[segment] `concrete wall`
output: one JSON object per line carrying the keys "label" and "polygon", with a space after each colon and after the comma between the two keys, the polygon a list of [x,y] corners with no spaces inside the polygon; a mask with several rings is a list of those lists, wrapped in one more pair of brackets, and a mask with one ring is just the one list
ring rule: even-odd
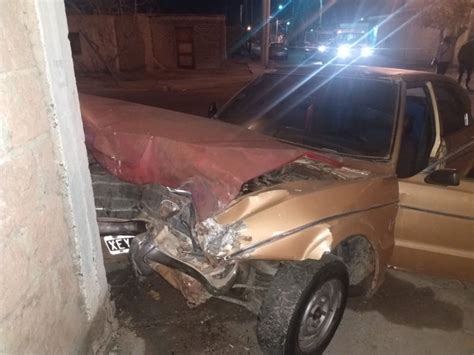
{"label": "concrete wall", "polygon": [[[408,65],[427,66],[435,55],[440,41],[440,31],[436,29],[432,28],[423,27],[417,19],[425,4],[422,0],[404,0],[409,5],[407,10],[392,18],[387,24],[382,26],[379,37],[383,37],[390,33],[394,33],[383,45],[391,50],[389,53],[394,60]],[[458,66],[457,54],[461,46],[465,43],[473,36],[474,30],[474,10],[471,10],[468,28],[457,40],[452,63],[454,66]],[[392,0],[394,8],[402,4],[403,0]],[[474,0],[470,0],[473,7],[474,7]]]}
{"label": "concrete wall", "polygon": [[439,31],[435,29],[423,27],[416,19],[417,12],[413,11],[405,11],[389,18],[391,20],[386,20],[378,27],[377,38],[378,41],[385,39],[378,47],[382,49],[381,55],[384,63],[389,63],[394,65],[415,66],[428,66],[436,52],[439,40]]}
{"label": "concrete wall", "polygon": [[177,60],[176,43],[174,23],[172,21],[160,20],[153,18],[149,20],[150,24],[153,55],[154,59],[159,66],[167,68],[177,68]]}
{"label": "concrete wall", "polygon": [[137,16],[137,21],[138,29],[143,37],[144,45],[144,58],[146,71],[152,71],[156,65],[153,52],[153,46],[152,33],[149,18],[148,16]]}
{"label": "concrete wall", "polygon": [[390,33],[394,33],[386,42],[386,47],[394,50],[388,53],[391,60],[408,65],[426,66],[430,64],[432,59],[436,52],[439,41],[439,31],[434,29],[423,27],[416,23],[410,23],[400,28],[398,27],[408,20],[406,17],[402,17],[392,25],[386,28],[382,36]]}
{"label": "concrete wall", "polygon": [[112,319],[97,227],[76,89],[68,40],[63,0],[17,0],[0,2],[0,229],[2,233],[0,241],[0,353],[17,354],[74,354],[98,351],[110,337]]}

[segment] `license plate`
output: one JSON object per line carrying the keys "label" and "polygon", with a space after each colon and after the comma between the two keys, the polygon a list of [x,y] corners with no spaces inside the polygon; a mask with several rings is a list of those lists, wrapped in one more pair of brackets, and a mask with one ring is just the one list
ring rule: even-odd
{"label": "license plate", "polygon": [[130,248],[131,242],[134,237],[133,235],[118,235],[116,236],[105,236],[104,239],[106,245],[110,254],[113,255],[128,253]]}

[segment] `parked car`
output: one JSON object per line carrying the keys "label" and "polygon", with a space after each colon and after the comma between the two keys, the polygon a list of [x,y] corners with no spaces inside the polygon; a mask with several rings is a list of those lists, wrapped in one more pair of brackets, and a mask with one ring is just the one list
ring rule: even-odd
{"label": "parked car", "polygon": [[308,56],[312,60],[334,64],[340,63],[349,64],[362,64],[366,65],[373,62],[379,55],[380,49],[374,46],[369,35],[364,31],[360,30],[358,31],[349,29],[343,30],[341,29],[336,32],[336,36],[329,42],[321,43],[311,51],[307,52],[312,56]]}
{"label": "parked car", "polygon": [[[372,295],[381,283],[394,246],[393,232],[397,234],[396,252],[392,263],[400,267],[436,272],[441,270],[468,279],[473,277],[472,230],[474,219],[474,183],[468,175],[473,165],[472,121],[468,99],[460,88],[450,80],[430,74],[386,69],[328,67],[322,71],[314,67],[278,71],[263,75],[240,92],[214,116],[220,120],[211,120],[151,107],[90,96],[81,96],[81,106],[88,148],[99,165],[92,169],[99,228],[111,253],[130,252],[130,260],[137,274],[146,276],[156,271],[181,292],[193,307],[213,297],[236,303],[258,314],[257,335],[263,350],[270,353],[320,354],[329,343],[342,317],[348,295]],[[400,185],[400,212],[397,217]]]}
{"label": "parked car", "polygon": [[288,58],[288,49],[285,45],[284,43],[277,43],[275,42],[270,44],[269,49],[269,58],[275,60],[287,60]]}

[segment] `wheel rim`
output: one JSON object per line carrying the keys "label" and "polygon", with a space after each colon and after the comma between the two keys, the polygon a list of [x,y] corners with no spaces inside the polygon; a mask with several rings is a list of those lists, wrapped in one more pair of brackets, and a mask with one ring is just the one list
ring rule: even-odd
{"label": "wheel rim", "polygon": [[338,280],[332,279],[326,281],[323,285],[314,292],[306,306],[302,317],[298,334],[298,341],[299,347],[302,351],[309,352],[316,348],[325,340],[331,329],[337,310],[340,308],[342,299],[342,283]]}

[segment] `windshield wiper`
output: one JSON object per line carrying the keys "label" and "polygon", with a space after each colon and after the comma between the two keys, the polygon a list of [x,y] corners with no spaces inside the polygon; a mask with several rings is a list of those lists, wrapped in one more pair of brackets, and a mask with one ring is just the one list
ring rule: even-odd
{"label": "windshield wiper", "polygon": [[322,147],[318,147],[310,146],[304,144],[286,140],[285,139],[277,138],[280,141],[287,144],[292,145],[299,147],[304,148],[311,150],[317,150],[322,151],[333,154],[344,155],[350,155],[331,149]]}
{"label": "windshield wiper", "polygon": [[378,162],[387,162],[388,158],[384,157],[380,157],[374,156],[350,153],[346,153],[342,152],[332,149],[328,148],[320,147],[309,146],[304,144],[298,143],[275,137],[277,140],[287,144],[292,145],[299,147],[304,148],[311,150],[321,151],[327,153],[361,159],[370,160]]}
{"label": "windshield wiper", "polygon": [[316,149],[326,152],[334,154],[344,154],[346,153],[342,153],[336,150],[327,148],[316,148]]}

